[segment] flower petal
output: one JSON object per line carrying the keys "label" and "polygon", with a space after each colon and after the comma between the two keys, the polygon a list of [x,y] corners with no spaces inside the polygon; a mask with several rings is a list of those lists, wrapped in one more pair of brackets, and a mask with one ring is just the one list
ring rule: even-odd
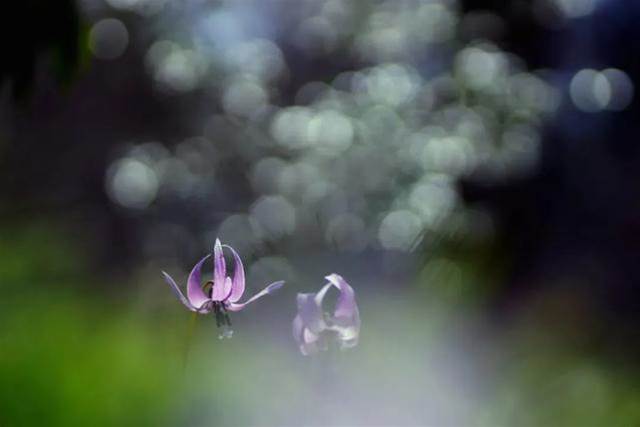
{"label": "flower petal", "polygon": [[207,302],[211,299],[207,297],[201,288],[201,272],[202,264],[208,259],[210,255],[208,254],[195,265],[192,270],[189,276],[187,286],[187,296],[189,301],[194,308],[200,308]]}
{"label": "flower petal", "polygon": [[214,247],[214,291],[215,293],[215,287],[223,288],[226,277],[226,264],[221,243],[219,239],[216,239]]}
{"label": "flower petal", "polygon": [[231,293],[228,297],[228,301],[233,302],[237,302],[242,296],[245,290],[245,274],[243,264],[241,259],[239,255],[231,246],[227,245],[222,245],[231,251],[235,261],[233,281],[232,282]]}
{"label": "flower petal", "polygon": [[232,291],[232,280],[230,277],[226,277],[224,282],[221,287],[214,287],[214,290],[212,294],[212,300],[217,301],[227,301]]}
{"label": "flower petal", "polygon": [[355,299],[355,293],[352,287],[339,275],[334,273],[324,277],[339,290],[340,294],[336,303],[334,315],[336,317],[352,317],[357,311],[357,307]]}
{"label": "flower petal", "polygon": [[298,315],[294,318],[293,325],[293,334],[296,341],[302,354],[306,356],[315,353],[319,351],[318,342],[319,336],[314,334],[305,328],[304,323],[300,315]]}
{"label": "flower petal", "polygon": [[293,321],[292,326],[293,337],[299,345],[303,343],[304,324],[300,315],[296,315],[296,316]]}
{"label": "flower petal", "polygon": [[331,320],[332,325],[329,329],[336,331],[339,336],[341,347],[348,348],[357,345],[359,336],[361,321],[360,322],[359,310],[355,300],[355,293],[352,287],[338,274],[332,274],[325,277],[329,282],[338,288],[340,294],[336,303],[334,314]]}
{"label": "flower petal", "polygon": [[188,309],[192,311],[196,311],[196,310],[180,290],[178,286],[172,277],[166,272],[162,271],[163,276],[165,280],[170,286],[178,298]]}
{"label": "flower petal", "polygon": [[322,302],[325,295],[328,290],[332,285],[327,283],[318,293],[298,293],[297,298],[298,314],[301,318],[304,327],[310,330],[312,333],[317,334],[321,333],[327,326],[324,320],[324,316],[322,308]]}
{"label": "flower petal", "polygon": [[329,330],[336,332],[341,348],[349,348],[354,347],[359,343],[360,321],[359,315],[356,310],[356,314],[351,318],[342,317],[338,318],[333,318],[331,326],[328,327]]}
{"label": "flower petal", "polygon": [[272,293],[278,290],[284,285],[285,281],[278,281],[269,285],[264,289],[249,299],[245,302],[239,304],[231,302],[228,305],[227,309],[231,311],[238,311],[242,309],[247,305],[256,300],[264,296]]}
{"label": "flower petal", "polygon": [[232,289],[232,279],[226,276],[222,282],[215,282],[212,289],[211,300],[216,301],[226,301],[230,294]]}
{"label": "flower petal", "polygon": [[303,341],[300,346],[300,350],[303,355],[310,355],[318,352],[322,350],[327,350],[326,340],[321,340],[319,336],[312,333],[308,329],[304,329],[303,334]]}

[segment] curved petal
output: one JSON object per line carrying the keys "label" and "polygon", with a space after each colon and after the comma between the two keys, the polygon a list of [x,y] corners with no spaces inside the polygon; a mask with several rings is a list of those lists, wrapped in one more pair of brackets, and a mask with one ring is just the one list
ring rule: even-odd
{"label": "curved petal", "polygon": [[212,301],[226,301],[231,293],[232,289],[232,281],[230,277],[226,277],[222,285],[223,286],[218,286],[214,285],[212,293]]}
{"label": "curved petal", "polygon": [[196,311],[196,308],[192,306],[188,300],[180,290],[178,286],[171,276],[167,272],[162,271],[163,276],[165,280],[170,286],[173,291],[180,301],[191,311]]}
{"label": "curved petal", "polygon": [[193,307],[200,308],[206,303],[211,300],[205,294],[201,288],[201,272],[202,264],[208,259],[210,255],[207,255],[197,263],[193,268],[189,276],[187,286],[187,296],[189,301]]}
{"label": "curved petal", "polygon": [[355,293],[352,287],[339,275],[334,273],[324,277],[339,290],[340,294],[336,303],[334,314],[335,317],[352,317],[357,311],[357,307],[355,299]]}
{"label": "curved petal", "polygon": [[226,275],[226,264],[221,243],[219,239],[216,239],[214,247],[214,273],[213,277],[214,285],[214,294],[216,291],[217,286],[221,291],[225,281]]}
{"label": "curved petal", "polygon": [[232,284],[231,293],[227,299],[231,302],[237,302],[242,296],[245,290],[245,274],[243,264],[241,259],[239,255],[231,246],[227,245],[222,245],[231,251],[233,255],[235,263],[234,270],[234,274]]}
{"label": "curved petal", "polygon": [[227,309],[231,311],[238,311],[242,309],[247,305],[256,300],[264,296],[272,293],[278,290],[284,285],[285,281],[278,281],[269,285],[264,289],[249,299],[245,302],[239,304],[231,302],[228,304]]}
{"label": "curved petal", "polygon": [[322,302],[325,295],[328,290],[332,285],[327,283],[318,293],[299,293],[297,296],[297,300],[298,314],[302,321],[305,328],[309,329],[312,333],[317,334],[321,333],[327,326],[324,320],[324,314],[322,308]]}
{"label": "curved petal", "polygon": [[340,294],[336,303],[334,314],[331,320],[331,325],[330,329],[338,333],[342,348],[348,348],[357,345],[361,324],[358,307],[355,300],[355,293],[352,287],[338,274],[332,274],[325,277],[329,282],[338,288]]}

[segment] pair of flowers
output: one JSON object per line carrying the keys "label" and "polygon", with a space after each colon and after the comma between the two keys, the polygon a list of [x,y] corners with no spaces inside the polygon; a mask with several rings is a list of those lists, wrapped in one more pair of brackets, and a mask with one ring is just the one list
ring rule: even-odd
{"label": "pair of flowers", "polygon": [[[334,273],[326,276],[328,282],[316,293],[298,293],[297,298],[297,314],[293,321],[293,334],[302,354],[308,355],[327,348],[329,340],[335,338],[342,349],[357,345],[360,327],[360,318],[353,288],[339,275]],[[215,313],[217,327],[223,327],[225,331],[224,336],[230,336],[229,329],[231,322],[228,312],[240,311],[248,305],[262,297],[273,293],[284,285],[284,281],[276,281],[243,303],[238,302],[245,292],[245,275],[242,261],[238,253],[230,245],[223,245],[218,238],[214,244],[213,257],[214,270],[212,279],[203,283],[201,271],[204,263],[212,254],[207,255],[194,266],[187,280],[186,297],[171,276],[163,271],[163,276],[181,302],[192,312],[203,314]],[[332,315],[323,311],[323,300],[331,287],[335,287],[339,293]],[[229,250],[234,260],[233,277],[228,276],[223,248]]]}

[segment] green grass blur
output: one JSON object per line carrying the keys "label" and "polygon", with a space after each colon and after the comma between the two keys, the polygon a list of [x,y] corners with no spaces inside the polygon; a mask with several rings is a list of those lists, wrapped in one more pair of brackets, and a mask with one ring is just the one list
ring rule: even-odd
{"label": "green grass blur", "polygon": [[169,356],[164,347],[170,345],[146,325],[130,321],[127,317],[126,304],[110,302],[101,295],[89,295],[82,286],[93,279],[83,272],[83,258],[61,235],[42,225],[4,230],[0,252],[1,289],[0,312],[0,425],[152,425],[159,425],[173,409],[171,403],[178,378],[169,367]]}
{"label": "green grass blur", "polygon": [[[501,335],[490,332],[469,344],[467,331],[484,324],[478,309],[486,298],[471,288],[486,271],[467,258],[442,257],[427,266],[416,287],[404,289],[391,297],[360,292],[363,327],[360,345],[353,351],[303,358],[290,341],[260,333],[271,328],[247,318],[239,322],[248,326],[231,340],[217,341],[211,319],[199,319],[185,370],[183,366],[189,313],[177,304],[168,291],[156,305],[136,296],[138,282],[111,290],[108,283],[97,286],[86,272],[84,258],[62,232],[43,225],[31,225],[4,230],[0,252],[1,289],[0,310],[0,426],[251,425],[387,425],[395,420],[398,425],[430,425],[446,419],[466,426],[527,425],[573,426],[634,425],[640,417],[640,395],[635,367],[617,364],[603,352],[595,351],[581,327],[588,316],[576,316],[576,325],[553,329],[550,321],[535,321],[535,316],[551,318],[543,300]],[[168,290],[158,281],[159,293]]]}

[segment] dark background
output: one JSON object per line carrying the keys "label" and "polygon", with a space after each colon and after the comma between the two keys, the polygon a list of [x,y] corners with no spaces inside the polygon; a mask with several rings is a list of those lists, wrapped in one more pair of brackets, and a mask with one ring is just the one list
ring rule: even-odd
{"label": "dark background", "polygon": [[[621,111],[583,112],[572,103],[568,85],[578,69],[620,68],[634,83],[640,80],[639,6],[632,1],[600,0],[591,14],[571,20],[545,2],[460,1],[454,8],[459,16],[482,12],[499,18],[485,32],[497,48],[518,55],[527,70],[538,70],[561,96],[557,108],[535,123],[541,134],[538,162],[531,172],[486,181],[476,170],[453,178],[460,199],[459,210],[482,211],[492,224],[490,234],[441,231],[425,235],[406,255],[375,243],[343,255],[311,230],[263,242],[249,257],[249,264],[264,257],[291,257],[293,276],[299,279],[327,262],[364,277],[377,277],[381,283],[354,287],[371,306],[384,307],[386,297],[401,313],[409,300],[411,320],[397,320],[417,323],[408,329],[426,338],[436,328],[445,352],[462,352],[460,364],[443,375],[452,382],[470,368],[480,380],[469,389],[490,391],[460,417],[452,416],[455,410],[396,418],[399,424],[464,424],[468,422],[546,425],[634,424],[638,421],[639,293],[637,283],[640,248],[640,158],[637,98]],[[114,333],[100,328],[90,346],[118,346],[128,322],[149,325],[173,304],[147,298],[167,291],[156,272],[167,263],[187,270],[207,246],[206,241],[229,213],[249,211],[256,193],[250,172],[252,162],[266,153],[263,144],[252,140],[244,119],[230,117],[224,126],[202,127],[201,113],[225,115],[220,88],[173,93],[159,89],[145,66],[145,52],[163,24],[162,19],[94,3],[32,1],[2,5],[0,35],[5,42],[0,71],[0,287],[5,294],[0,303],[0,365],[0,424],[27,425],[36,418],[66,425],[72,419],[89,420],[93,410],[65,412],[66,405],[92,407],[94,399],[80,400],[72,392],[53,409],[41,402],[58,388],[22,374],[52,363],[62,376],[87,349],[79,342],[77,351],[47,359],[47,352],[59,344],[36,344],[24,338],[51,325],[63,335],[76,336],[62,315],[50,314],[47,307],[58,306],[63,314],[88,305],[102,313],[96,323],[108,326],[110,318],[126,318]],[[192,136],[205,137],[217,153],[215,189],[203,184],[192,194],[163,193],[142,209],[130,209],[113,202],[105,183],[109,167],[133,145],[157,140],[170,149]],[[288,68],[288,78],[277,82],[277,106],[293,105],[298,89],[313,80],[330,83],[340,73],[374,65],[344,47],[314,55],[282,33],[276,39]],[[88,43],[92,22],[112,16],[127,24],[130,44],[121,56],[110,61],[93,56]],[[164,374],[145,392],[119,383],[106,386],[104,395],[156,396],[159,401],[185,385],[179,374]],[[154,424],[153,403],[146,402],[145,411],[106,410],[98,415],[106,424],[134,421]],[[323,405],[309,424],[387,424],[393,411],[372,420],[365,417],[322,418]],[[450,54],[478,38],[457,25],[451,48],[444,49],[442,70],[451,68]],[[140,356],[119,355],[112,369],[122,375]],[[390,205],[384,197],[375,196],[368,209],[374,219]],[[273,400],[265,424],[301,421],[280,415]],[[194,419],[189,406],[167,410],[176,422]],[[400,174],[389,176],[397,193],[410,189]],[[373,310],[363,316],[363,328],[382,322]],[[291,9],[277,20],[285,27],[300,17]],[[228,416],[226,423],[252,423],[257,419]],[[441,326],[429,326],[434,312],[444,312]],[[255,277],[283,272],[270,264]],[[259,15],[282,12],[252,5]],[[37,408],[36,415],[18,401],[27,399]],[[296,280],[289,292],[302,290],[305,280]],[[96,349],[95,364],[101,367],[104,353]],[[277,149],[274,154],[288,160],[294,155]],[[358,182],[367,178],[353,171],[351,180]],[[286,321],[289,312],[281,311],[274,318]],[[233,350],[217,350],[221,361]],[[144,343],[136,344],[151,354],[158,354]],[[434,270],[432,260],[445,260]],[[392,281],[408,283],[393,289]],[[286,331],[271,340],[285,340]]]}

